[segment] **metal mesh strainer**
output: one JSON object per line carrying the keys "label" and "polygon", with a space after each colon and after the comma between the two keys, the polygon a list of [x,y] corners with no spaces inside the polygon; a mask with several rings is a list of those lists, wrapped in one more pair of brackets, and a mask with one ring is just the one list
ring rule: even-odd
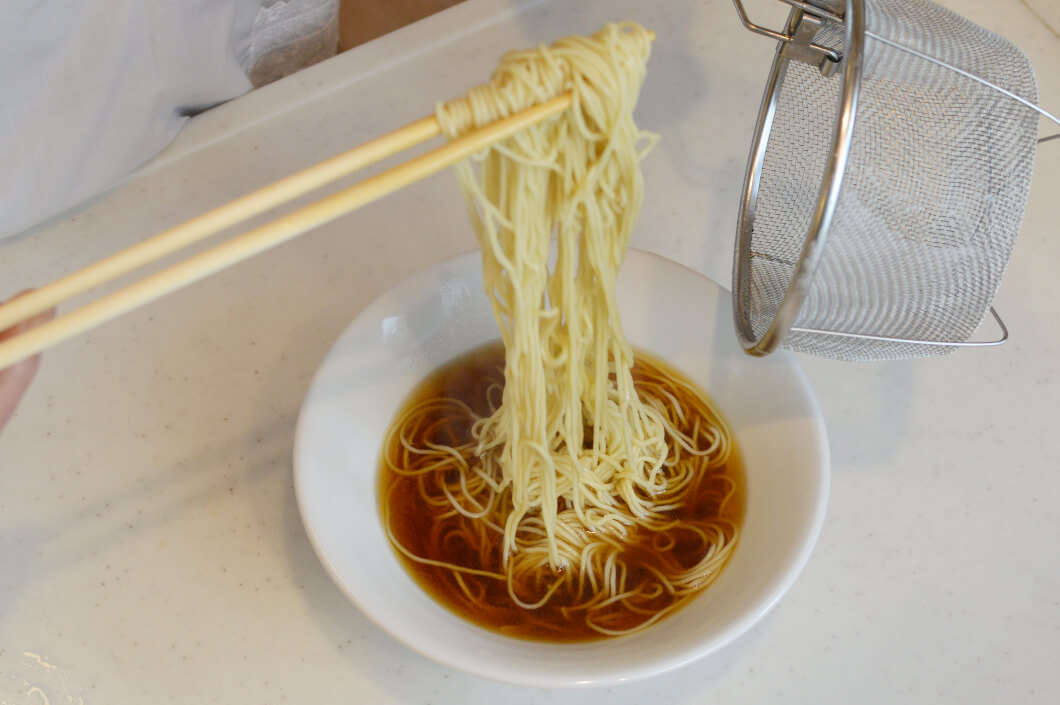
{"label": "metal mesh strainer", "polygon": [[938,355],[966,345],[989,308],[1014,245],[1028,197],[1038,134],[1037,92],[1032,68],[1023,53],[1009,42],[926,0],[783,0],[794,7],[784,34],[750,24],[739,0],[734,0],[746,27],[780,40],[752,144],[738,226],[734,272],[734,311],[738,336],[748,353],[765,354],[779,346],[840,359],[875,360]]}

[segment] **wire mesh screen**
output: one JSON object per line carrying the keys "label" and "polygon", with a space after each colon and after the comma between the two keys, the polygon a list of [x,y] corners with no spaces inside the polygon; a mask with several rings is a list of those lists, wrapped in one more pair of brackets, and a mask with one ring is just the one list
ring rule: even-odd
{"label": "wire mesh screen", "polygon": [[[865,55],[851,148],[826,246],[795,327],[913,340],[963,342],[975,331],[995,295],[1021,223],[1030,186],[1037,135],[1038,112],[961,72],[984,79],[1034,103],[1037,98],[1032,68],[1021,52],[1007,41],[925,0],[866,1]],[[791,61],[784,69],[762,166],[757,197],[751,204],[752,228],[747,289],[751,330],[757,339],[768,329],[791,280],[816,207],[826,163],[832,147],[843,79],[842,72],[827,79],[809,65]],[[843,359],[872,360],[937,355],[955,348],[792,331],[783,342],[786,348]],[[844,33],[840,25],[824,24],[814,41],[844,51]],[[954,67],[939,66],[927,56]]]}

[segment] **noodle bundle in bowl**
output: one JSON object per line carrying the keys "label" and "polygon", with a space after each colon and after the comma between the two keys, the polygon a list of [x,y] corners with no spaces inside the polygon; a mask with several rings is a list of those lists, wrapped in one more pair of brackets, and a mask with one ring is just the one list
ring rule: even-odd
{"label": "noodle bundle in bowl", "polygon": [[[299,501],[312,541],[336,580],[367,614],[407,644],[453,666],[491,677],[541,685],[623,680],[670,668],[720,646],[763,614],[793,579],[817,533],[826,492],[823,434],[810,393],[789,358],[764,364],[743,358],[729,328],[719,333],[710,317],[725,294],[698,274],[639,252],[621,270],[643,196],[640,161],[655,138],[637,129],[632,116],[650,50],[650,34],[633,23],[505,57],[490,83],[438,109],[439,122],[451,137],[568,90],[574,95],[572,109],[517,134],[456,168],[482,254],[455,260],[398,287],[365,311],[338,342],[314,382],[301,417],[296,454]],[[503,345],[437,372],[436,368],[498,337]],[[760,418],[766,399],[777,428]],[[679,608],[696,621],[665,618]],[[380,451],[368,469],[364,447]],[[379,496],[368,490],[380,469]]]}

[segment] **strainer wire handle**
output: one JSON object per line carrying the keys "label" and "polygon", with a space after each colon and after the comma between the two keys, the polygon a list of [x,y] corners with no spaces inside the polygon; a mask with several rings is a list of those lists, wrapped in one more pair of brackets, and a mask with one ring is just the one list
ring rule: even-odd
{"label": "strainer wire handle", "polygon": [[824,76],[831,76],[836,72],[843,58],[837,50],[814,42],[818,28],[827,22],[843,25],[845,0],[780,0],[793,8],[786,30],[782,32],[770,29],[752,22],[741,0],[732,0],[741,22],[749,31],[778,41],[790,53],[790,57],[818,67]]}
{"label": "strainer wire handle", "polygon": [[995,308],[991,306],[989,311],[1000,330],[1000,337],[992,340],[955,342],[931,340],[899,338],[888,336],[881,336],[793,326],[788,330],[792,332],[825,335],[845,338],[883,342],[899,343],[945,347],[984,347],[997,346],[1006,342],[1009,337],[1009,331]]}
{"label": "strainer wire handle", "polygon": [[[794,33],[772,30],[752,22],[741,0],[732,0],[740,20],[744,27],[752,32],[786,43],[794,41]],[[822,7],[798,0],[779,0],[793,7],[820,16],[825,19],[841,23],[843,21],[842,12],[838,7]],[[819,48],[830,51],[824,47]]]}
{"label": "strainer wire handle", "polygon": [[[1048,111],[1036,103],[976,74],[964,70],[952,64],[881,36],[871,31],[866,31],[866,36],[887,45],[892,48],[902,51],[918,58],[954,72],[968,79],[975,81],[1032,109],[1060,126],[1060,117]],[[1057,137],[1057,134],[1040,140],[1039,143]]]}

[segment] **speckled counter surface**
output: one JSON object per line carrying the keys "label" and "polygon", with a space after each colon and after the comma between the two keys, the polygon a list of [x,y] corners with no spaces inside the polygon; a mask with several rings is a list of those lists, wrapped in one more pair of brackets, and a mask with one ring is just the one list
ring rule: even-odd
{"label": "speckled counter surface", "polygon": [[[0,440],[0,703],[44,703],[26,688],[38,687],[52,705],[119,705],[157,702],[598,703],[601,692],[522,689],[481,681],[427,662],[377,630],[333,587],[304,536],[291,485],[294,423],[309,379],[335,337],[358,311],[396,280],[474,245],[451,175],[441,174],[293,242],[50,351],[30,395]],[[820,400],[831,441],[834,485],[823,535],[802,577],[768,618],[726,650],[675,673],[614,689],[605,696],[613,703],[1060,702],[1060,432],[1060,296],[1056,273],[1060,257],[1060,141],[1042,144],[1023,232],[996,303],[1013,333],[1008,345],[924,361],[858,365],[800,358]],[[168,152],[110,193],[55,222],[0,245],[0,294],[52,279],[220,203],[429,112],[435,100],[456,96],[486,77],[503,50],[597,28],[607,19],[634,17],[659,34],[638,118],[664,138],[646,164],[647,200],[634,243],[728,283],[737,195],[772,44],[740,29],[728,0],[535,2],[472,0],[196,118]],[[1060,10],[1053,0],[946,0],[949,7],[1020,44],[1037,69],[1043,105],[1060,110]]]}

